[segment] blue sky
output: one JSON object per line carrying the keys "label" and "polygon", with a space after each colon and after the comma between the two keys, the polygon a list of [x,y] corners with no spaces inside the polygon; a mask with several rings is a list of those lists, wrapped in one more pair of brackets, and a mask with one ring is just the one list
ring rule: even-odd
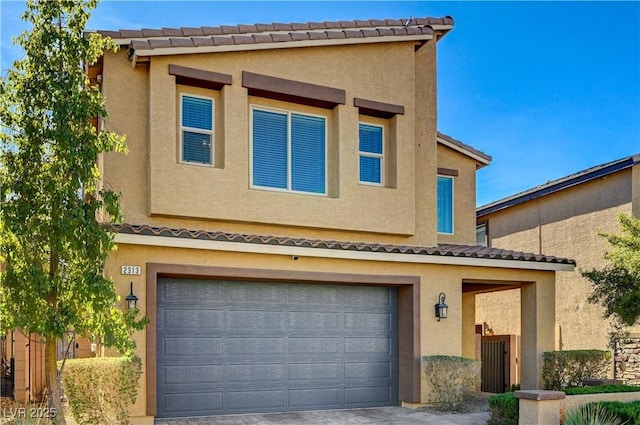
{"label": "blue sky", "polygon": [[[438,16],[451,15],[455,20],[455,27],[438,45],[438,126],[441,131],[493,156],[493,163],[478,172],[478,206],[586,168],[640,152],[640,2],[474,2],[368,2],[299,2],[127,1],[103,0],[94,12],[88,29],[129,29],[234,24]],[[2,0],[0,4],[1,65],[3,76],[13,60],[21,54],[19,49],[11,45],[10,38],[25,28],[19,19],[25,3]]]}

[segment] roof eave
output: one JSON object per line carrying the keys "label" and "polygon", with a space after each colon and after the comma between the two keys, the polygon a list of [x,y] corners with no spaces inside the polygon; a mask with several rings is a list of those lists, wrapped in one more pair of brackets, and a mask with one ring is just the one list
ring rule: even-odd
{"label": "roof eave", "polygon": [[640,163],[640,154],[636,154],[631,156],[599,166],[593,167],[592,171],[583,172],[579,172],[573,175],[558,179],[549,183],[491,203],[480,207],[476,211],[476,217],[479,218],[514,206],[529,201],[584,183],[621,171],[634,166]]}
{"label": "roof eave", "polygon": [[437,138],[437,142],[445,146],[471,158],[476,161],[477,169],[483,168],[491,163],[492,158],[491,157],[476,150],[467,148],[460,143],[454,143],[450,138],[446,137],[440,133],[438,133]]}
{"label": "roof eave", "polygon": [[246,51],[290,48],[313,47],[366,44],[397,42],[425,42],[433,39],[435,35],[429,34],[423,34],[419,35],[393,36],[362,38],[329,39],[317,40],[308,40],[285,42],[278,43],[248,44],[211,45],[192,47],[175,47],[148,49],[131,49],[130,59],[134,61],[138,58],[143,57],[192,54]]}

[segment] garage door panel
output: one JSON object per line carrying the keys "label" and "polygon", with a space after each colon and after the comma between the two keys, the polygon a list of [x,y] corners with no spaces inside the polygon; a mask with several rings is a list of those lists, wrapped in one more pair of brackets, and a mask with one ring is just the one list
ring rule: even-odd
{"label": "garage door panel", "polygon": [[345,388],[345,406],[352,406],[375,405],[387,404],[391,403],[391,392],[389,386],[381,386],[377,387],[373,386],[367,386],[365,387],[357,387]]}
{"label": "garage door panel", "polygon": [[259,410],[263,410],[267,411],[272,410],[279,410],[284,409],[285,391],[283,390],[252,390],[248,391],[230,391],[228,395],[229,403],[229,409],[232,411]]}
{"label": "garage door panel", "polygon": [[288,373],[289,380],[294,383],[304,381],[316,382],[320,379],[335,380],[339,379],[341,376],[341,365],[339,362],[331,363],[317,363],[305,363],[289,364]]}
{"label": "garage door panel", "polygon": [[224,318],[223,311],[217,310],[203,310],[205,309],[194,310],[192,307],[188,309],[179,309],[175,308],[163,310],[163,314],[158,319],[158,326],[165,328],[172,328],[176,331],[201,331],[209,331],[223,328]]}
{"label": "garage door panel", "polygon": [[279,355],[283,353],[283,338],[253,337],[235,337],[228,339],[228,344],[226,352],[224,353],[232,355],[255,356],[272,355],[277,354]]}
{"label": "garage door panel", "polygon": [[356,330],[391,330],[391,313],[374,313],[352,312],[347,312],[344,316],[345,321],[344,325],[345,329]]}
{"label": "garage door panel", "polygon": [[236,284],[233,283],[224,287],[224,297],[226,302],[231,303],[249,303],[270,304],[282,304],[284,297],[284,287],[281,285],[257,284],[246,283]]}
{"label": "garage door panel", "polygon": [[281,311],[265,311],[243,310],[228,311],[228,330],[235,330],[280,330],[284,330],[284,313]]}
{"label": "garage door panel", "polygon": [[199,414],[205,414],[221,412],[223,408],[223,391],[205,392],[204,393],[190,392],[186,394],[174,393],[170,393],[163,395],[162,400],[166,410],[182,416],[191,416]]}
{"label": "garage door panel", "polygon": [[212,355],[218,355],[222,354],[222,338],[200,337],[167,337],[162,340],[160,355],[165,356],[174,356],[205,357],[209,357]]}
{"label": "garage door panel", "polygon": [[350,337],[344,339],[345,351],[344,349],[345,354],[385,354],[392,355],[390,338],[378,337]]}
{"label": "garage door panel", "polygon": [[289,312],[287,323],[289,329],[294,330],[314,329],[323,330],[335,330],[339,328],[339,324],[340,314],[337,312],[324,312],[302,311]]}
{"label": "garage door panel", "polygon": [[164,367],[163,382],[168,385],[189,385],[222,383],[224,368],[220,365],[215,366],[209,365],[174,365]]}
{"label": "garage door panel", "polygon": [[[391,288],[379,287],[209,281],[182,279],[160,279],[158,283],[157,328],[157,393],[158,417],[197,416],[201,415],[395,405],[397,398],[397,292]],[[185,303],[186,293],[191,299]]]}
{"label": "garage door panel", "polygon": [[226,367],[225,382],[230,384],[239,383],[275,382],[280,383],[284,381],[284,369],[282,364],[263,364],[259,365],[251,364],[230,364]]}
{"label": "garage door panel", "polygon": [[293,409],[314,408],[331,408],[339,406],[343,392],[341,389],[333,388],[312,388],[310,389],[290,390],[288,393],[289,407]]}
{"label": "garage door panel", "polygon": [[287,299],[288,303],[293,305],[310,304],[325,306],[330,306],[339,304],[341,300],[340,297],[340,288],[332,286],[316,285],[311,286],[307,285],[293,285],[288,288],[287,295]]}
{"label": "garage door panel", "polygon": [[358,287],[352,286],[350,287],[345,287],[344,292],[344,301],[345,305],[376,306],[392,306],[391,291],[385,291],[378,287]]}
{"label": "garage door panel", "polygon": [[344,367],[344,376],[346,380],[353,379],[390,379],[392,376],[391,365],[387,362],[372,361],[370,362],[345,362]]}
{"label": "garage door panel", "polygon": [[288,353],[292,355],[297,355],[304,354],[311,355],[338,354],[341,350],[341,341],[337,338],[307,338],[296,337],[292,338],[288,338]]}
{"label": "garage door panel", "polygon": [[172,279],[173,284],[169,285],[158,286],[158,299],[162,299],[166,304],[192,306],[195,299],[200,306],[213,305],[222,299],[222,283],[214,281],[195,281],[187,279]]}

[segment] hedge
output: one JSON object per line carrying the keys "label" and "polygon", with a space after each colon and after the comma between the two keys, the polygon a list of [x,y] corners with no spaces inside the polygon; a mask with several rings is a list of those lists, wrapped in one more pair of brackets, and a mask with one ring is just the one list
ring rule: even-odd
{"label": "hedge", "polygon": [[566,388],[564,391],[566,395],[578,395],[589,394],[608,393],[631,392],[640,392],[640,386],[622,385],[598,385],[600,386],[578,387]]}
{"label": "hedge", "polygon": [[467,402],[475,397],[481,382],[481,365],[479,361],[457,356],[434,355],[436,356],[423,356],[424,377],[430,385],[430,393],[428,398],[433,404],[433,408],[444,411],[463,411]]}
{"label": "hedge", "polygon": [[575,387],[580,386],[583,379],[604,376],[609,365],[608,357],[611,355],[608,351],[594,350],[569,350],[565,351],[556,351],[543,353],[543,368],[542,372],[545,390],[563,390],[569,387]]}
{"label": "hedge", "polygon": [[513,392],[509,392],[505,393],[492,395],[488,398],[488,402],[490,410],[490,418],[486,425],[518,425],[519,413],[519,404],[518,399],[516,399]]}
{"label": "hedge", "polygon": [[142,372],[140,359],[127,357],[97,357],[99,358],[75,359],[66,360],[62,383],[64,393],[68,400],[71,413],[79,425],[115,424],[130,424],[129,419],[128,406],[134,403],[137,395],[139,380]]}

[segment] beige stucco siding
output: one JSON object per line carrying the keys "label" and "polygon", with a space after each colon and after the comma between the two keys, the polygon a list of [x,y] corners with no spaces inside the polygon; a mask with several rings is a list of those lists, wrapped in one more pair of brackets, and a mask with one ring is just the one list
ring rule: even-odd
{"label": "beige stucco siding", "polygon": [[443,145],[438,145],[437,149],[438,157],[438,168],[443,168],[457,171],[458,175],[453,177],[454,223],[454,230],[453,234],[438,234],[438,243],[451,243],[475,245],[475,228],[476,180],[476,161],[453,150]]}
{"label": "beige stucco siding", "polygon": [[[293,226],[307,236],[335,237],[337,232],[372,233],[379,242],[381,234],[387,236],[389,242],[411,241],[432,245],[435,227],[431,204],[416,214],[416,196],[430,198],[434,189],[435,112],[429,110],[435,107],[435,46],[424,45],[417,60],[413,43],[388,43],[366,45],[224,53],[212,55],[189,55],[158,57],[133,69],[123,53],[105,55],[103,92],[106,98],[130,99],[130,102],[108,103],[110,129],[127,134],[130,153],[126,160],[108,154],[105,159],[105,179],[123,195],[125,222],[150,222],[157,225],[190,225],[196,218],[202,227],[202,220],[232,222],[239,231],[259,232],[262,224],[273,230],[273,225]],[[324,116],[327,122],[328,196],[297,194],[250,188],[250,116],[252,105],[260,105]],[[403,105],[406,113],[386,120],[395,148],[392,158],[395,165],[389,187],[375,187],[358,183],[358,109],[352,105],[355,97]],[[179,160],[179,95],[184,92],[211,96],[215,102],[218,158],[213,166],[182,164]],[[251,97],[242,86],[242,70],[346,90],[346,105],[340,105],[331,110]],[[176,85],[175,78],[168,73],[169,63],[233,75],[233,84],[218,91],[198,89]],[[434,119],[425,126],[419,141],[416,136],[416,105],[419,101],[421,114],[430,114]],[[416,99],[416,78],[423,78],[424,93],[430,100]],[[416,156],[416,142],[425,154]],[[413,68],[416,60],[420,61],[419,73]],[[416,169],[421,168],[420,180],[416,181]]]}
{"label": "beige stucco siding", "polygon": [[[597,231],[620,232],[616,217],[619,212],[631,213],[632,182],[630,168],[597,180],[582,184],[481,218],[489,220],[489,236],[492,247],[503,248],[548,254],[575,259],[578,265],[575,272],[557,272],[556,313],[556,348],[569,349],[596,348],[605,350],[608,343],[609,321],[603,317],[603,307],[591,304],[587,300],[592,291],[591,284],[581,276],[580,271],[603,267],[606,263],[602,256],[608,249],[607,240],[597,235]],[[476,318],[479,323],[486,321],[496,334],[520,334],[520,323],[517,319],[520,296],[518,290],[477,296]]]}

